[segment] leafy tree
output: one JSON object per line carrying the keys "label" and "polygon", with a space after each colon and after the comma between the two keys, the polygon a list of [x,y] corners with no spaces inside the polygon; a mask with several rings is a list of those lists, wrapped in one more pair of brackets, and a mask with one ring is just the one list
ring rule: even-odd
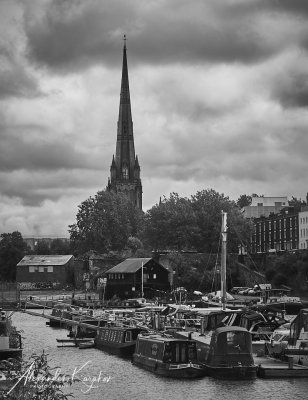
{"label": "leafy tree", "polygon": [[244,194],[242,194],[238,199],[236,202],[237,205],[240,209],[251,204],[252,200],[252,196]]}
{"label": "leafy tree", "polygon": [[161,249],[176,250],[196,250],[204,252],[217,252],[219,248],[219,242],[221,230],[221,210],[228,212],[229,237],[228,242],[228,247],[229,251],[238,251],[238,244],[242,241],[249,237],[249,224],[242,216],[236,204],[227,197],[214,191],[213,189],[198,191],[191,199],[181,198],[175,193],[170,194],[169,200],[166,198],[147,212],[145,216],[145,222],[144,241],[153,246],[155,250]]}
{"label": "leafy tree", "polygon": [[69,242],[64,241],[60,239],[55,239],[51,242],[50,251],[51,254],[66,255],[71,253],[71,250]]}
{"label": "leafy tree", "polygon": [[95,197],[91,197],[83,202],[80,206],[76,217],[77,222],[69,227],[71,241],[76,250],[76,252],[80,254],[90,250],[95,250],[102,253],[124,249],[129,237],[133,236],[137,237],[142,227],[143,214],[125,195],[107,191],[101,191],[96,194]]}
{"label": "leafy tree", "polygon": [[0,247],[0,280],[7,281],[16,281],[16,266],[18,262],[22,259],[25,254],[27,247],[26,243],[23,240],[21,233],[17,231],[10,233],[5,233],[1,234]]}
{"label": "leafy tree", "polygon": [[161,249],[171,249],[175,250],[188,249],[193,246],[193,238],[197,231],[198,230],[194,211],[189,200],[185,198],[180,198],[177,193],[171,193],[169,198],[165,198],[153,207],[146,213],[145,218],[144,241],[150,245],[156,250]]}
{"label": "leafy tree", "polygon": [[199,235],[195,239],[195,244],[196,248],[204,252],[217,252],[219,245],[221,230],[221,215],[222,211],[227,212],[228,240],[228,252],[237,252],[239,243],[246,240],[249,237],[250,227],[248,223],[243,217],[235,203],[228,198],[212,189],[207,189],[196,193],[196,195],[192,196],[191,203],[194,210],[198,228]]}
{"label": "leafy tree", "polygon": [[51,254],[50,248],[48,243],[47,242],[43,240],[39,240],[35,249],[35,254],[40,255],[47,255]]}
{"label": "leafy tree", "polygon": [[138,238],[131,236],[128,239],[127,243],[127,247],[131,250],[132,254],[136,254],[137,250],[144,248],[142,243]]}

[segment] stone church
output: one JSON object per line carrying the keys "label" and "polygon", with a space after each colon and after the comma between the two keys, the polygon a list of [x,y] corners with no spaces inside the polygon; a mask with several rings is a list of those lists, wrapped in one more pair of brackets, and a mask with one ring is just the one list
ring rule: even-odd
{"label": "stone church", "polygon": [[142,209],[142,185],[140,175],[140,166],[135,151],[133,131],[133,123],[132,118],[130,97],[128,73],[127,58],[126,37],[124,36],[123,58],[121,87],[119,113],[117,129],[116,151],[115,156],[113,155],[110,171],[110,177],[108,180],[107,190],[111,190],[119,193],[123,193],[140,209]]}

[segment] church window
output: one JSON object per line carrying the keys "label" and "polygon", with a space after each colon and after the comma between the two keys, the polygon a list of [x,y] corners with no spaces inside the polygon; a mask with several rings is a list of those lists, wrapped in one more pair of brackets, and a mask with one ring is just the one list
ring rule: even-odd
{"label": "church window", "polygon": [[128,177],[128,169],[127,165],[123,165],[122,170],[122,175],[123,179],[126,179],[127,181]]}

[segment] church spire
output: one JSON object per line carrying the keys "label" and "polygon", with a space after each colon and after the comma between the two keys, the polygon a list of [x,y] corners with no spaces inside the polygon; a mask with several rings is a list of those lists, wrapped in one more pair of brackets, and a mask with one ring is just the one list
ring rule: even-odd
{"label": "church spire", "polygon": [[123,57],[122,66],[122,73],[120,97],[119,114],[117,128],[117,137],[115,158],[113,158],[110,170],[111,179],[110,180],[110,187],[117,191],[121,191],[127,194],[137,207],[142,208],[142,187],[140,177],[140,168],[138,160],[135,154],[132,117],[128,74],[127,57],[126,35],[124,35]]}

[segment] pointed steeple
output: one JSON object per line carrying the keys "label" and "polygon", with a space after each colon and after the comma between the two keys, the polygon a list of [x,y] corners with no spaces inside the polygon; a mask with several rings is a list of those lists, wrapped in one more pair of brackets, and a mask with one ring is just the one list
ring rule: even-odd
{"label": "pointed steeple", "polygon": [[135,158],[135,153],[133,133],[133,126],[131,110],[131,106],[129,85],[128,72],[127,59],[126,36],[124,36],[123,58],[121,88],[118,123],[116,152],[115,159],[118,171],[124,171],[126,179],[128,174],[128,178],[133,178],[133,173]]}
{"label": "pointed steeple", "polygon": [[[126,125],[123,124],[128,124],[132,123],[131,108],[130,98],[129,83],[128,74],[127,59],[126,36],[125,34],[124,36],[123,59],[122,67],[122,71],[121,90],[120,97],[119,120],[119,124],[123,123],[122,124],[122,128]],[[124,133],[122,129],[122,133]]]}
{"label": "pointed steeple", "polygon": [[111,190],[120,191],[126,193],[136,206],[142,209],[142,187],[140,177],[140,168],[137,156],[135,156],[135,152],[133,132],[133,123],[132,119],[130,95],[128,73],[127,58],[126,35],[124,35],[123,57],[119,112],[117,128],[117,137],[115,158],[113,158],[110,170],[111,180],[110,178],[111,185],[110,183]]}

